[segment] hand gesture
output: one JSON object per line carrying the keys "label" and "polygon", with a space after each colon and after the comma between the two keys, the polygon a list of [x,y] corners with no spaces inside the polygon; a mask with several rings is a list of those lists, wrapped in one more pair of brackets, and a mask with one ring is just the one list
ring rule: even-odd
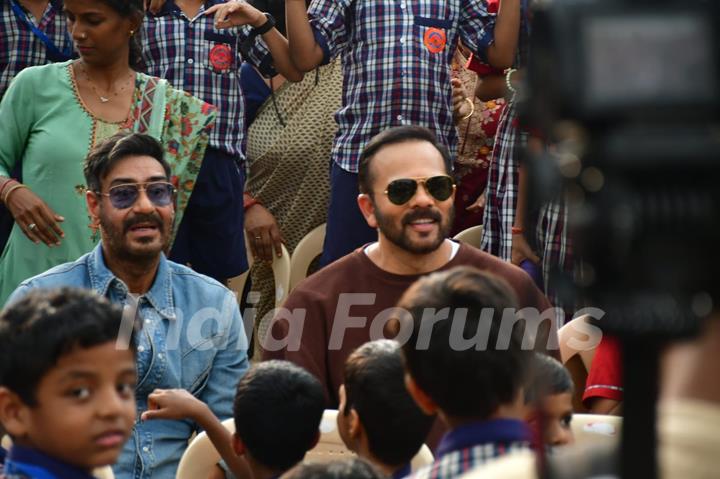
{"label": "hand gesture", "polygon": [[460,79],[456,78],[451,79],[453,112],[455,118],[459,119],[467,117],[472,112],[472,108],[469,101],[466,101],[469,99]]}
{"label": "hand gesture", "polygon": [[512,241],[511,262],[516,265],[520,265],[523,260],[528,259],[536,264],[540,264],[540,258],[533,252],[526,239],[522,234],[518,233],[519,234],[513,234]]}
{"label": "hand gesture", "polygon": [[245,211],[244,225],[250,244],[251,251],[254,257],[264,261],[273,261],[273,250],[279,258],[282,254],[282,248],[281,246],[284,241],[275,217],[263,206],[256,203]]}
{"label": "hand gesture", "polygon": [[7,199],[6,207],[12,215],[15,221],[27,237],[36,244],[42,242],[51,247],[60,245],[64,233],[58,223],[64,221],[64,217],[58,215],[39,197],[27,188],[16,188]]}
{"label": "hand gesture", "polygon": [[189,392],[183,389],[155,389],[148,397],[148,410],[144,411],[141,416],[141,420],[164,419],[178,420],[189,419],[199,423],[198,418],[208,409],[206,404],[196,398]]}
{"label": "hand gesture", "polygon": [[237,26],[248,25],[255,27],[260,26],[266,22],[266,18],[264,14],[251,5],[243,1],[228,1],[227,3],[214,5],[205,11],[205,15],[215,14],[215,27],[219,29],[225,29]]}

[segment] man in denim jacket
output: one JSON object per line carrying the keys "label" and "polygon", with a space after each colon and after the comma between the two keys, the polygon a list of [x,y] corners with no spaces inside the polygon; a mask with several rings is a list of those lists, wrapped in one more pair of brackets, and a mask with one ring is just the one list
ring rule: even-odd
{"label": "man in denim jacket", "polygon": [[84,170],[87,183],[86,199],[92,227],[100,229],[101,242],[95,249],[74,262],[61,265],[22,283],[10,298],[11,302],[28,293],[31,289],[73,286],[93,289],[113,302],[125,304],[123,328],[139,327],[137,351],[138,384],[136,389],[138,414],[132,437],[126,444],[114,470],[116,478],[174,478],[179,460],[196,425],[186,420],[158,420],[139,422],[140,413],[148,408],[148,394],[157,388],[184,388],[209,405],[214,414],[221,419],[231,417],[234,388],[248,367],[246,337],[235,297],[229,290],[214,280],[166,259],[164,255],[171,237],[174,215],[174,188],[170,181],[170,168],[163,158],[162,147],[146,134],[117,134],[97,146],[88,156]]}

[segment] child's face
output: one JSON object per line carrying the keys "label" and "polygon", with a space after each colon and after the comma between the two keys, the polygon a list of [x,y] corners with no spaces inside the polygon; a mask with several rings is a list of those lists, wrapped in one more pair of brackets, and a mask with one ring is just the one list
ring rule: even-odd
{"label": "child's face", "polygon": [[114,463],[129,436],[135,420],[135,397],[136,371],[134,353],[130,350],[117,350],[113,341],[85,349],[79,347],[60,357],[55,367],[42,378],[36,390],[37,405],[33,407],[23,405],[21,432],[15,431],[15,438],[18,443],[35,448],[55,458],[84,469],[89,469]]}

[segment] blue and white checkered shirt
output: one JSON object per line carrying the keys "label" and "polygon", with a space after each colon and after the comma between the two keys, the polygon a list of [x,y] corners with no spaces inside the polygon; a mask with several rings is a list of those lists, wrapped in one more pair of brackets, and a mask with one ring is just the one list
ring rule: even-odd
{"label": "blue and white checkered shirt", "polygon": [[142,27],[143,61],[146,73],[166,79],[176,88],[184,90],[218,108],[217,122],[210,135],[210,146],[243,159],[242,142],[245,128],[244,121],[244,98],[240,85],[240,67],[244,59],[257,66],[273,61],[268,48],[259,37],[254,41],[245,59],[240,53],[240,46],[249,36],[252,28],[248,26],[219,30],[214,27],[214,15],[205,16],[204,12],[212,5],[226,2],[214,0],[206,1],[195,18],[189,19],[172,0],[168,0],[157,15],[148,14]]}
{"label": "blue and white checkered shirt", "polygon": [[488,12],[483,0],[382,0],[368,1],[346,0],[314,0],[309,8],[309,15],[316,39],[325,52],[325,62],[341,54],[344,73],[343,105],[336,115],[339,128],[333,148],[333,160],[346,171],[357,172],[359,155],[367,141],[388,127],[407,124],[422,125],[434,131],[442,143],[454,154],[457,138],[452,114],[450,65],[458,39],[484,59],[487,47],[493,42],[495,17]]}

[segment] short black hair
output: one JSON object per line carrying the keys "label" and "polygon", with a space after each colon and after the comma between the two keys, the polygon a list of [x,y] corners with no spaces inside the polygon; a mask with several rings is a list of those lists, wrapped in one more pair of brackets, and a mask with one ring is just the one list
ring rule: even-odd
{"label": "short black hair", "polygon": [[255,364],[238,383],[234,404],[234,418],[237,436],[241,439],[254,459],[266,467],[278,471],[285,471],[303,459],[307,451],[313,446],[317,436],[325,405],[324,392],[319,380],[302,368],[287,361],[272,360]]}
{"label": "short black hair", "polygon": [[371,464],[365,460],[357,457],[351,457],[347,459],[333,461],[326,463],[308,463],[299,464],[281,477],[283,479],[385,479],[385,476]]}
{"label": "short black hair", "polygon": [[343,414],[349,414],[351,408],[355,409],[367,434],[370,452],[386,465],[399,466],[407,464],[419,450],[426,438],[433,424],[434,416],[428,416],[421,411],[407,391],[404,380],[404,366],[399,344],[391,340],[377,340],[365,344],[356,349],[346,360],[344,371],[344,382],[346,394],[346,405]]}
{"label": "short black hair", "polygon": [[569,372],[557,359],[542,353],[535,352],[530,367],[530,372],[528,382],[525,389],[525,402],[528,403],[536,402],[545,396],[566,393],[574,393],[574,385]]}
{"label": "short black hair", "polygon": [[446,147],[438,141],[434,133],[430,130],[424,127],[418,126],[401,126],[388,129],[373,137],[365,146],[359,158],[358,177],[358,185],[360,193],[372,194],[372,184],[374,179],[371,170],[371,166],[372,160],[380,150],[388,146],[405,142],[422,141],[432,144],[441,154],[445,168],[445,172],[450,175],[452,172],[452,159]]}
{"label": "short black hair", "polygon": [[171,167],[164,158],[164,152],[161,144],[153,137],[145,134],[124,132],[120,132],[99,143],[91,150],[86,158],[84,166],[84,174],[88,189],[95,192],[100,192],[102,181],[117,162],[129,156],[150,156],[160,163],[168,180],[171,175]]}
{"label": "short black hair", "polygon": [[[518,307],[515,295],[504,279],[471,267],[458,267],[447,271],[435,273],[417,280],[403,296],[397,306],[411,314],[407,326],[412,328],[409,340],[403,346],[406,368],[420,389],[430,396],[445,414],[461,418],[484,420],[491,416],[500,405],[513,403],[524,384],[531,351],[522,350],[520,329],[511,322],[507,348],[497,348],[503,315],[508,307],[511,312]],[[425,316],[426,312],[433,313],[444,309],[448,312],[447,318],[432,322],[437,318]],[[487,336],[487,344],[461,344],[465,340]],[[427,341],[419,344],[418,337]]]}
{"label": "short black hair", "polygon": [[[40,289],[34,290],[21,299],[8,305],[0,315],[0,384],[13,391],[29,406],[37,406],[36,389],[40,381],[57,363],[60,358],[78,348],[88,348],[110,342],[116,342],[121,333],[122,309],[92,291],[66,287],[54,290]],[[134,352],[136,348],[134,334],[131,330],[128,340],[130,349]]]}

